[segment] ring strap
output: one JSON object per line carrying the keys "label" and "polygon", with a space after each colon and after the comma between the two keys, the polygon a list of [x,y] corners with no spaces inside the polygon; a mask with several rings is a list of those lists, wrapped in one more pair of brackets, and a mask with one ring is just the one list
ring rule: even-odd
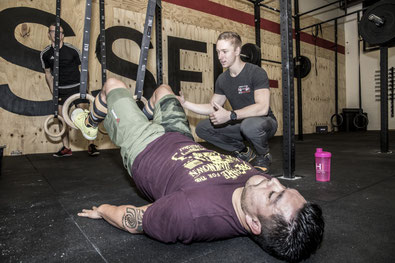
{"label": "ring strap", "polygon": [[144,27],[144,31],[141,46],[138,69],[137,73],[135,93],[137,100],[140,100],[142,96],[145,75],[148,55],[149,46],[151,37],[153,22],[156,5],[156,0],[149,0],[147,10],[145,22]]}
{"label": "ring strap", "polygon": [[88,59],[89,55],[90,35],[91,24],[92,4],[92,0],[87,0],[86,2],[85,15],[84,26],[83,39],[82,56],[81,67],[80,88],[80,98],[85,100],[86,96],[88,80]]}

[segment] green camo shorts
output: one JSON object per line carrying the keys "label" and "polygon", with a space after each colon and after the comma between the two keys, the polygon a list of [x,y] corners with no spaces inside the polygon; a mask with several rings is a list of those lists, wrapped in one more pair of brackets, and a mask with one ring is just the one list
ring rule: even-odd
{"label": "green camo shorts", "polygon": [[163,97],[156,103],[154,111],[153,120],[150,122],[137,105],[134,100],[130,91],[123,88],[119,88],[111,91],[107,97],[108,112],[104,122],[104,125],[112,142],[121,148],[121,154],[125,168],[130,172],[133,162],[140,152],[142,152],[148,144],[167,132],[179,132],[193,139],[187,118],[183,108],[175,96],[170,94]]}

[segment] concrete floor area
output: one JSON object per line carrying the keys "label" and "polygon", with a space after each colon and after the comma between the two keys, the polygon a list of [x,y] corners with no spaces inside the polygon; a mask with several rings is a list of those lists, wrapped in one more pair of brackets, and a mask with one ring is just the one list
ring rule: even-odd
{"label": "concrete floor area", "polygon": [[[99,156],[92,158],[85,152],[76,152],[69,158],[55,158],[50,154],[43,154],[3,157],[0,181],[0,262],[185,262],[280,262],[264,252],[247,237],[242,237],[226,240],[188,245],[178,244],[164,244],[143,235],[132,235],[117,229],[102,220],[92,220],[78,217],[77,213],[82,209],[103,203],[142,205],[148,203],[139,192],[123,167],[118,150],[103,150]],[[304,141],[296,141],[296,175],[303,178],[296,180],[280,180],[287,186],[296,188],[309,200],[314,201],[321,205],[325,216],[326,228],[323,245],[307,262],[394,262],[395,255],[395,154],[379,153],[380,145],[380,132],[346,132],[338,133],[304,135]],[[317,146],[332,153],[332,164],[331,181],[324,183],[315,181],[314,153]],[[275,137],[271,142],[271,151],[273,156],[272,175],[277,176],[282,175],[282,137]],[[395,131],[390,133],[390,150],[395,150]]]}

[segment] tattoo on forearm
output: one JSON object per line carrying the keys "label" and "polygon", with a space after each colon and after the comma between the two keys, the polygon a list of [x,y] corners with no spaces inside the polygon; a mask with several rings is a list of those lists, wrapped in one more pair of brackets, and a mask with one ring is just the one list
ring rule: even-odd
{"label": "tattoo on forearm", "polygon": [[123,226],[126,230],[128,230],[132,229],[140,233],[144,232],[143,231],[142,224],[142,220],[144,213],[145,212],[141,209],[135,208],[126,208],[126,211],[124,215],[122,220]]}

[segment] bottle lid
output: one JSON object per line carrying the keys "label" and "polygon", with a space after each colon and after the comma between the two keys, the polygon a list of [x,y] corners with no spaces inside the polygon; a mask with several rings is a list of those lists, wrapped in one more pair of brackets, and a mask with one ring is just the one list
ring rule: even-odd
{"label": "bottle lid", "polygon": [[323,151],[323,149],[321,148],[316,148],[315,158],[316,157],[331,157],[331,153],[329,152]]}

